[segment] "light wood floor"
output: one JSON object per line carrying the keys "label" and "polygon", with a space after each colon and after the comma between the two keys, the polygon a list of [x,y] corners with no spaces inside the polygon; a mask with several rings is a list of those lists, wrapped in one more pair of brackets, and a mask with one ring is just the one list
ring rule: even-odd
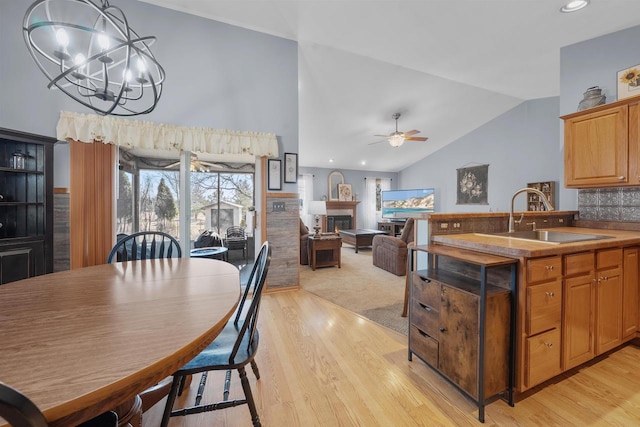
{"label": "light wood floor", "polygon": [[[263,425],[268,427],[309,426],[480,426],[475,405],[418,359],[408,362],[406,337],[380,326],[303,290],[264,295],[260,323],[261,342],[256,360],[261,372],[261,381],[256,381],[249,368],[248,373]],[[544,386],[531,395],[519,400],[513,408],[500,400],[487,405],[485,426],[625,426],[640,425],[640,348],[630,345],[574,373]],[[196,427],[251,426],[247,405],[234,408],[172,419],[169,426]],[[224,373],[216,373],[209,376],[205,397],[221,398]],[[164,400],[144,414],[143,427],[159,426]],[[231,395],[240,398],[242,393],[236,371],[232,380]],[[196,375],[190,390],[191,395],[195,393],[199,380]],[[191,404],[192,396],[182,396]]]}

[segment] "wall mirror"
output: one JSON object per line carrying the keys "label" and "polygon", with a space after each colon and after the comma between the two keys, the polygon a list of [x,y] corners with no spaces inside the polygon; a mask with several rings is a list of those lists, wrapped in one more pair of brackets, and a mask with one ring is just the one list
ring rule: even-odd
{"label": "wall mirror", "polygon": [[338,184],[344,184],[344,176],[339,170],[334,170],[329,173],[328,178],[328,193],[330,201],[339,201]]}

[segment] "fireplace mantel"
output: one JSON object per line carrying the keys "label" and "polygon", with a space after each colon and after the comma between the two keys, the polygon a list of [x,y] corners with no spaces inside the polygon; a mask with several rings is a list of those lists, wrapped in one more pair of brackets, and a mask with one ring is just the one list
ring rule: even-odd
{"label": "fireplace mantel", "polygon": [[[352,218],[352,226],[355,230],[357,227],[356,221],[357,215],[356,216],[357,206],[361,201],[326,201],[327,215],[334,215],[345,214],[343,213],[337,213],[337,211],[349,211]],[[323,216],[322,221],[322,230],[326,232],[326,216]]]}

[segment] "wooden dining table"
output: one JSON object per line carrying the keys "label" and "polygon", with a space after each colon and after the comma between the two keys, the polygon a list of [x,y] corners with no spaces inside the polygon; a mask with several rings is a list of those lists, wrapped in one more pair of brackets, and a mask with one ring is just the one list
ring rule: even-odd
{"label": "wooden dining table", "polygon": [[218,335],[237,306],[240,294],[239,271],[234,265],[218,260],[190,258],[171,258],[101,265],[44,275],[6,284],[0,286],[0,380],[25,394],[40,408],[51,426],[73,426],[111,409],[130,406],[139,393],[170,375],[195,356]]}

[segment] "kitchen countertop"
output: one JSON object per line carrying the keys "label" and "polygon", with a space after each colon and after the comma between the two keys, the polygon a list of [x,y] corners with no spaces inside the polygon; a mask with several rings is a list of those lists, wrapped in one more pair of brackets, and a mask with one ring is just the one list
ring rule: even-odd
{"label": "kitchen countertop", "polygon": [[554,228],[543,228],[547,230],[611,236],[610,238],[588,241],[565,243],[555,243],[494,236],[478,233],[451,234],[445,235],[434,235],[432,239],[434,243],[497,255],[515,258],[548,256],[617,247],[630,246],[640,244],[640,232],[635,231],[578,227],[558,227]]}

